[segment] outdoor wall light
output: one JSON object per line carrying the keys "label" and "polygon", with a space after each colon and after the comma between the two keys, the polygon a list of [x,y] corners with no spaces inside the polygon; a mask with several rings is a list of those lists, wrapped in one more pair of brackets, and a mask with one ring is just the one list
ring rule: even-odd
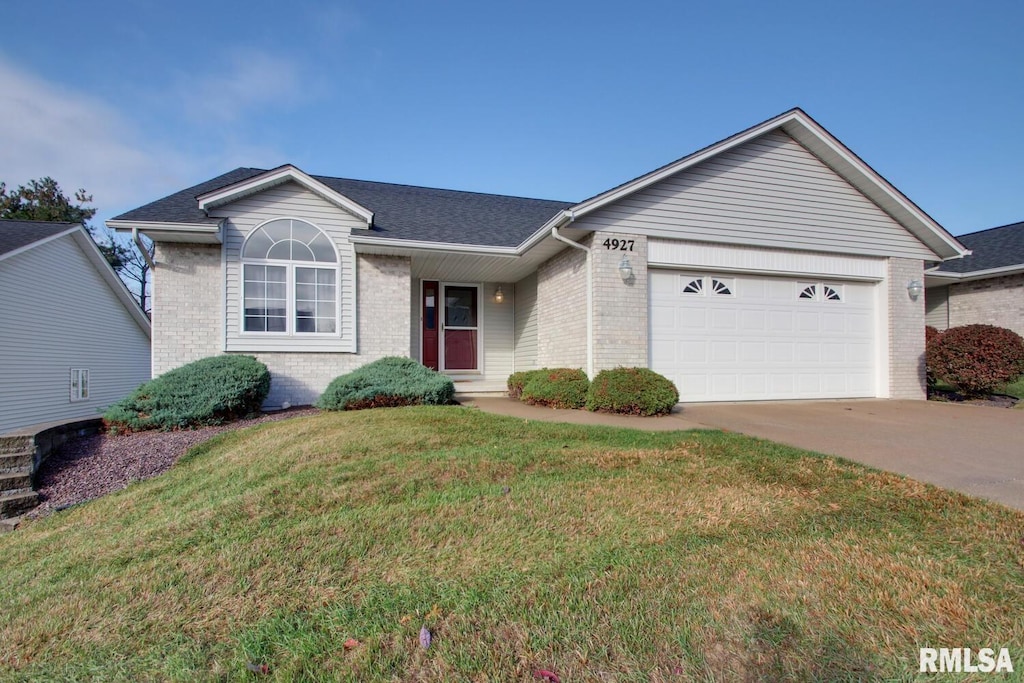
{"label": "outdoor wall light", "polygon": [[906,287],[910,298],[915,301],[919,298],[924,291],[924,287],[920,280],[911,280]]}
{"label": "outdoor wall light", "polygon": [[501,304],[504,300],[504,294],[500,285],[499,284],[494,294],[494,299],[496,303]]}
{"label": "outdoor wall light", "polygon": [[633,277],[633,272],[631,264],[629,260],[626,256],[623,256],[617,268],[621,278],[624,283],[629,281]]}

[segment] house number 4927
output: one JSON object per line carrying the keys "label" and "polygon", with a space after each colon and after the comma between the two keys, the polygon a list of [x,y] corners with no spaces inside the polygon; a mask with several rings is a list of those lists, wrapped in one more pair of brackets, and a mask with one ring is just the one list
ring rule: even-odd
{"label": "house number 4927", "polygon": [[603,242],[603,246],[609,250],[633,251],[635,240],[631,239],[606,238]]}

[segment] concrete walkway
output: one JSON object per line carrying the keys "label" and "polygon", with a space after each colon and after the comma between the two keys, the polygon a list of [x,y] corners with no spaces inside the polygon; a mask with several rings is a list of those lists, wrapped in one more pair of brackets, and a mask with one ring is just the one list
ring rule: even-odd
{"label": "concrete walkway", "polygon": [[480,398],[463,401],[486,411],[535,420],[607,425],[654,430],[706,428],[730,430],[802,448],[841,457],[1024,510],[1024,410],[919,401],[860,400],[709,404],[688,404],[662,418],[645,418],[607,415],[580,411],[554,410],[530,406],[505,398]]}

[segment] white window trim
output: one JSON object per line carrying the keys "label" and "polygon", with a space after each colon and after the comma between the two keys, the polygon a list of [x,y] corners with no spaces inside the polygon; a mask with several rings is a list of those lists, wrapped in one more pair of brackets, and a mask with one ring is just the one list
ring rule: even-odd
{"label": "white window trim", "polygon": [[89,400],[90,396],[89,377],[90,373],[89,369],[83,368],[70,368],[69,387],[69,396],[71,402],[79,402]]}
{"label": "white window trim", "polygon": [[[341,255],[335,242],[328,233],[315,223],[305,218],[290,216],[276,216],[259,223],[246,233],[238,249],[238,281],[239,285],[238,312],[238,338],[253,340],[275,338],[321,339],[342,339],[342,296],[343,288]],[[328,239],[334,251],[335,263],[311,261],[297,261],[281,259],[257,259],[244,257],[245,246],[250,236],[269,223],[281,220],[299,221],[314,227]],[[285,267],[286,273],[286,329],[282,332],[266,332],[246,330],[245,285],[245,265]],[[309,268],[335,271],[335,332],[300,332],[295,329],[296,292],[295,275],[295,268]]]}

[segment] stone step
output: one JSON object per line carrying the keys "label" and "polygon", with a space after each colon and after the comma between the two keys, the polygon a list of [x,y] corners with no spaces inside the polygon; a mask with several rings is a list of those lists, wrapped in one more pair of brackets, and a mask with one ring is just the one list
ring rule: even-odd
{"label": "stone step", "polygon": [[28,469],[22,469],[21,471],[9,473],[0,473],[0,493],[21,490],[32,489],[32,484],[31,471]]}
{"label": "stone step", "polygon": [[9,435],[7,436],[0,436],[0,455],[19,453],[28,451],[35,452],[34,435]]}
{"label": "stone step", "polygon": [[38,492],[30,490],[26,492],[0,494],[0,519],[16,517],[38,506],[39,502]]}
{"label": "stone step", "polygon": [[18,473],[22,471],[32,471],[35,452],[30,450],[28,451],[5,453],[0,453],[0,474]]}

